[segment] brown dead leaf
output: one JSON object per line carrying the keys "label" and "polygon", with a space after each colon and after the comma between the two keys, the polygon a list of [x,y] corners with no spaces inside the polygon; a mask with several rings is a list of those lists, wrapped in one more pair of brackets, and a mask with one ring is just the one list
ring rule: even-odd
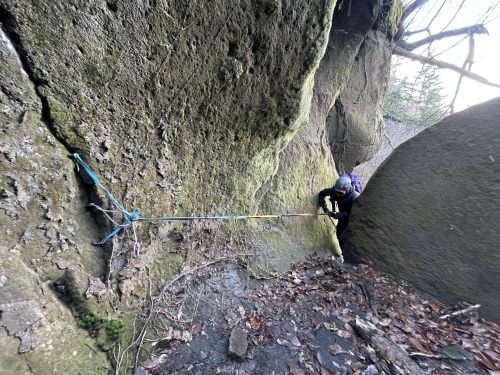
{"label": "brown dead leaf", "polygon": [[489,328],[494,331],[498,334],[500,335],[500,326],[492,322],[486,321],[485,324]]}
{"label": "brown dead leaf", "polygon": [[351,333],[349,331],[341,330],[340,329],[335,332],[336,335],[344,339],[350,338],[351,337]]}
{"label": "brown dead leaf", "polygon": [[323,322],[324,327],[331,331],[335,331],[338,330],[338,329],[335,324],[329,323],[327,322]]}
{"label": "brown dead leaf", "polygon": [[302,370],[297,364],[292,362],[288,362],[288,365],[290,370],[290,374],[293,375],[305,375],[305,374]]}
{"label": "brown dead leaf", "polygon": [[192,326],[190,330],[192,335],[199,333],[203,331],[203,329],[202,325],[198,324],[196,324]]}
{"label": "brown dead leaf", "polygon": [[462,342],[462,348],[469,350],[478,348],[477,347],[476,342],[473,340],[463,339]]}
{"label": "brown dead leaf", "polygon": [[496,366],[495,370],[500,370],[500,354],[497,353],[491,350],[485,350],[481,353],[486,357],[494,364],[496,364]]}
{"label": "brown dead leaf", "polygon": [[154,357],[146,361],[141,366],[147,370],[153,370],[160,366],[159,358],[158,357]]}
{"label": "brown dead leaf", "polygon": [[410,345],[419,351],[423,353],[427,353],[427,351],[425,348],[416,338],[412,337],[408,337],[408,341]]}
{"label": "brown dead leaf", "polygon": [[249,320],[250,322],[251,327],[254,329],[258,329],[261,323],[261,321],[258,316],[256,312],[253,312],[252,315]]}
{"label": "brown dead leaf", "polygon": [[433,312],[440,312],[441,308],[436,304],[432,302],[428,302],[427,305],[428,306],[430,307]]}
{"label": "brown dead leaf", "polygon": [[387,327],[392,324],[392,320],[389,318],[384,318],[378,321],[380,322],[378,324],[382,326]]}
{"label": "brown dead leaf", "polygon": [[373,363],[377,363],[378,361],[378,359],[375,350],[369,345],[368,344],[366,348],[369,354],[370,358]]}
{"label": "brown dead leaf", "polygon": [[320,370],[321,375],[336,375],[336,374],[327,368],[322,366],[321,365]]}
{"label": "brown dead leaf", "polygon": [[357,371],[361,370],[364,366],[365,365],[361,362],[357,362],[350,365],[350,369],[354,374]]}
{"label": "brown dead leaf", "polygon": [[304,289],[309,290],[316,290],[320,289],[320,286],[317,284],[313,284],[309,285]]}
{"label": "brown dead leaf", "polygon": [[335,355],[343,353],[348,353],[337,343],[335,343],[328,346],[329,351],[334,355]]}
{"label": "brown dead leaf", "polygon": [[497,370],[497,368],[494,363],[491,362],[489,358],[488,358],[481,352],[474,352],[474,356],[476,360],[484,365],[487,369],[492,370]]}

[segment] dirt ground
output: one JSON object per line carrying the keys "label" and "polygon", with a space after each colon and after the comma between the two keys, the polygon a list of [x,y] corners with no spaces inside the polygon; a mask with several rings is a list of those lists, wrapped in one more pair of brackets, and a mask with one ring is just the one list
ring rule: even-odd
{"label": "dirt ground", "polygon": [[[161,338],[153,343],[154,351],[149,359],[136,368],[135,375],[172,375],[181,374],[206,375],[218,374],[245,375],[360,374],[367,375],[416,373],[404,369],[403,356],[384,347],[384,339],[400,351],[425,374],[500,374],[500,327],[479,317],[476,308],[447,317],[443,315],[464,311],[469,305],[447,307],[407,285],[366,265],[346,265],[331,259],[313,257],[304,263],[292,265],[292,270],[280,275],[271,273],[272,280],[260,281],[253,280],[243,267],[225,266],[190,286],[190,294],[182,287],[178,293],[179,304],[183,304],[183,313],[190,313],[191,319],[167,330]],[[356,324],[358,318],[372,323],[383,340],[362,336]],[[230,339],[233,352],[229,355]]]}

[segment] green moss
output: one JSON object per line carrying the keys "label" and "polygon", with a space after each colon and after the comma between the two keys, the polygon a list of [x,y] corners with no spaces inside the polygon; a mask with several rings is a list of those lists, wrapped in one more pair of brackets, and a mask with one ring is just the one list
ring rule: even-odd
{"label": "green moss", "polygon": [[[280,271],[286,269],[291,262],[314,252],[340,254],[335,236],[335,228],[332,222],[323,216],[313,216],[311,217],[284,217],[280,219],[275,219],[263,227],[264,221],[257,222],[260,230],[254,232],[255,238],[259,241],[262,248],[262,265],[275,267]],[[319,189],[330,186],[335,177],[329,156],[318,155],[287,166],[281,169],[278,175],[274,177],[272,190],[268,192],[262,201],[260,211],[268,213],[318,213],[316,190],[311,192],[311,180],[303,176],[309,176],[312,169],[317,177],[316,182]],[[272,230],[263,230],[270,226]]]}
{"label": "green moss", "polygon": [[398,30],[399,23],[401,19],[402,15],[403,17],[404,8],[402,0],[394,0],[389,12],[388,19],[391,35],[395,35]]}
{"label": "green moss", "polygon": [[77,123],[78,117],[72,110],[52,97],[48,97],[47,99],[49,106],[50,114],[56,134],[60,139],[64,139],[66,145],[80,152],[84,152],[89,149],[88,143],[83,136],[77,133],[74,129],[75,124]]}
{"label": "green moss", "polygon": [[125,325],[123,321],[119,319],[105,319],[89,313],[83,313],[78,320],[78,325],[82,328],[86,329],[92,337],[96,338],[96,343],[102,350],[107,351],[116,345],[120,340],[125,329]]}

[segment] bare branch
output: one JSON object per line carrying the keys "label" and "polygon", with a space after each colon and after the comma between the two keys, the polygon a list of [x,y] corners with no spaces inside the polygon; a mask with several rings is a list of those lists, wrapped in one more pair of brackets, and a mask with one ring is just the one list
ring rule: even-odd
{"label": "bare branch", "polygon": [[416,54],[406,50],[394,44],[392,50],[394,54],[408,58],[414,61],[418,61],[424,64],[429,64],[437,67],[443,69],[448,69],[456,72],[464,76],[484,84],[495,87],[500,88],[500,84],[490,82],[485,78],[479,75],[457,66],[443,61],[434,59]]}
{"label": "bare branch", "polygon": [[404,36],[411,36],[419,33],[426,32],[430,35],[431,35],[430,29],[427,26],[426,28],[418,30],[412,31],[405,31]]}
{"label": "bare branch", "polygon": [[446,38],[460,35],[481,34],[488,34],[489,36],[487,29],[481,23],[476,25],[470,26],[458,29],[444,31],[440,33],[432,35],[420,40],[413,43],[407,43],[402,41],[400,46],[406,50],[411,51],[421,46],[432,43],[432,42]]}
{"label": "bare branch", "polygon": [[[474,63],[474,59],[475,43],[473,34],[469,34],[469,51],[467,56],[462,66],[462,69],[466,69],[468,66],[468,70],[470,73],[472,65]],[[463,78],[463,74],[460,74],[459,81],[458,79],[457,85],[450,107],[451,114],[455,113],[454,112],[454,107],[456,99],[457,99],[461,84]]]}
{"label": "bare branch", "polygon": [[426,4],[429,0],[415,0],[414,2],[405,7],[402,18],[401,19],[400,24],[403,24],[404,22],[410,14],[411,14],[416,10]]}

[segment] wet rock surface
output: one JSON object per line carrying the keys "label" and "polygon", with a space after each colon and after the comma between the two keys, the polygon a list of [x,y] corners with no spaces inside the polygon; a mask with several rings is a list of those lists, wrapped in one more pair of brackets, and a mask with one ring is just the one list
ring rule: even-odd
{"label": "wet rock surface", "polygon": [[[499,370],[500,346],[500,327],[479,317],[474,309],[445,318],[453,310],[397,280],[366,265],[346,265],[333,260],[313,256],[309,261],[293,265],[292,269],[263,284],[250,280],[243,270],[227,270],[215,274],[198,284],[198,298],[185,301],[185,309],[196,311],[192,321],[180,327],[172,328],[157,342],[151,357],[137,368],[135,373],[161,375],[192,374],[200,375],[215,374],[293,374],[390,374],[396,371],[400,358],[392,358],[375,342],[366,341],[355,329],[357,319],[362,319],[371,323],[384,337],[400,349],[426,374],[489,374]],[[248,338],[248,348],[242,362],[229,357],[230,336],[236,330],[245,332]],[[182,330],[188,330],[192,338],[187,342]],[[446,353],[460,353],[458,357]]]}

